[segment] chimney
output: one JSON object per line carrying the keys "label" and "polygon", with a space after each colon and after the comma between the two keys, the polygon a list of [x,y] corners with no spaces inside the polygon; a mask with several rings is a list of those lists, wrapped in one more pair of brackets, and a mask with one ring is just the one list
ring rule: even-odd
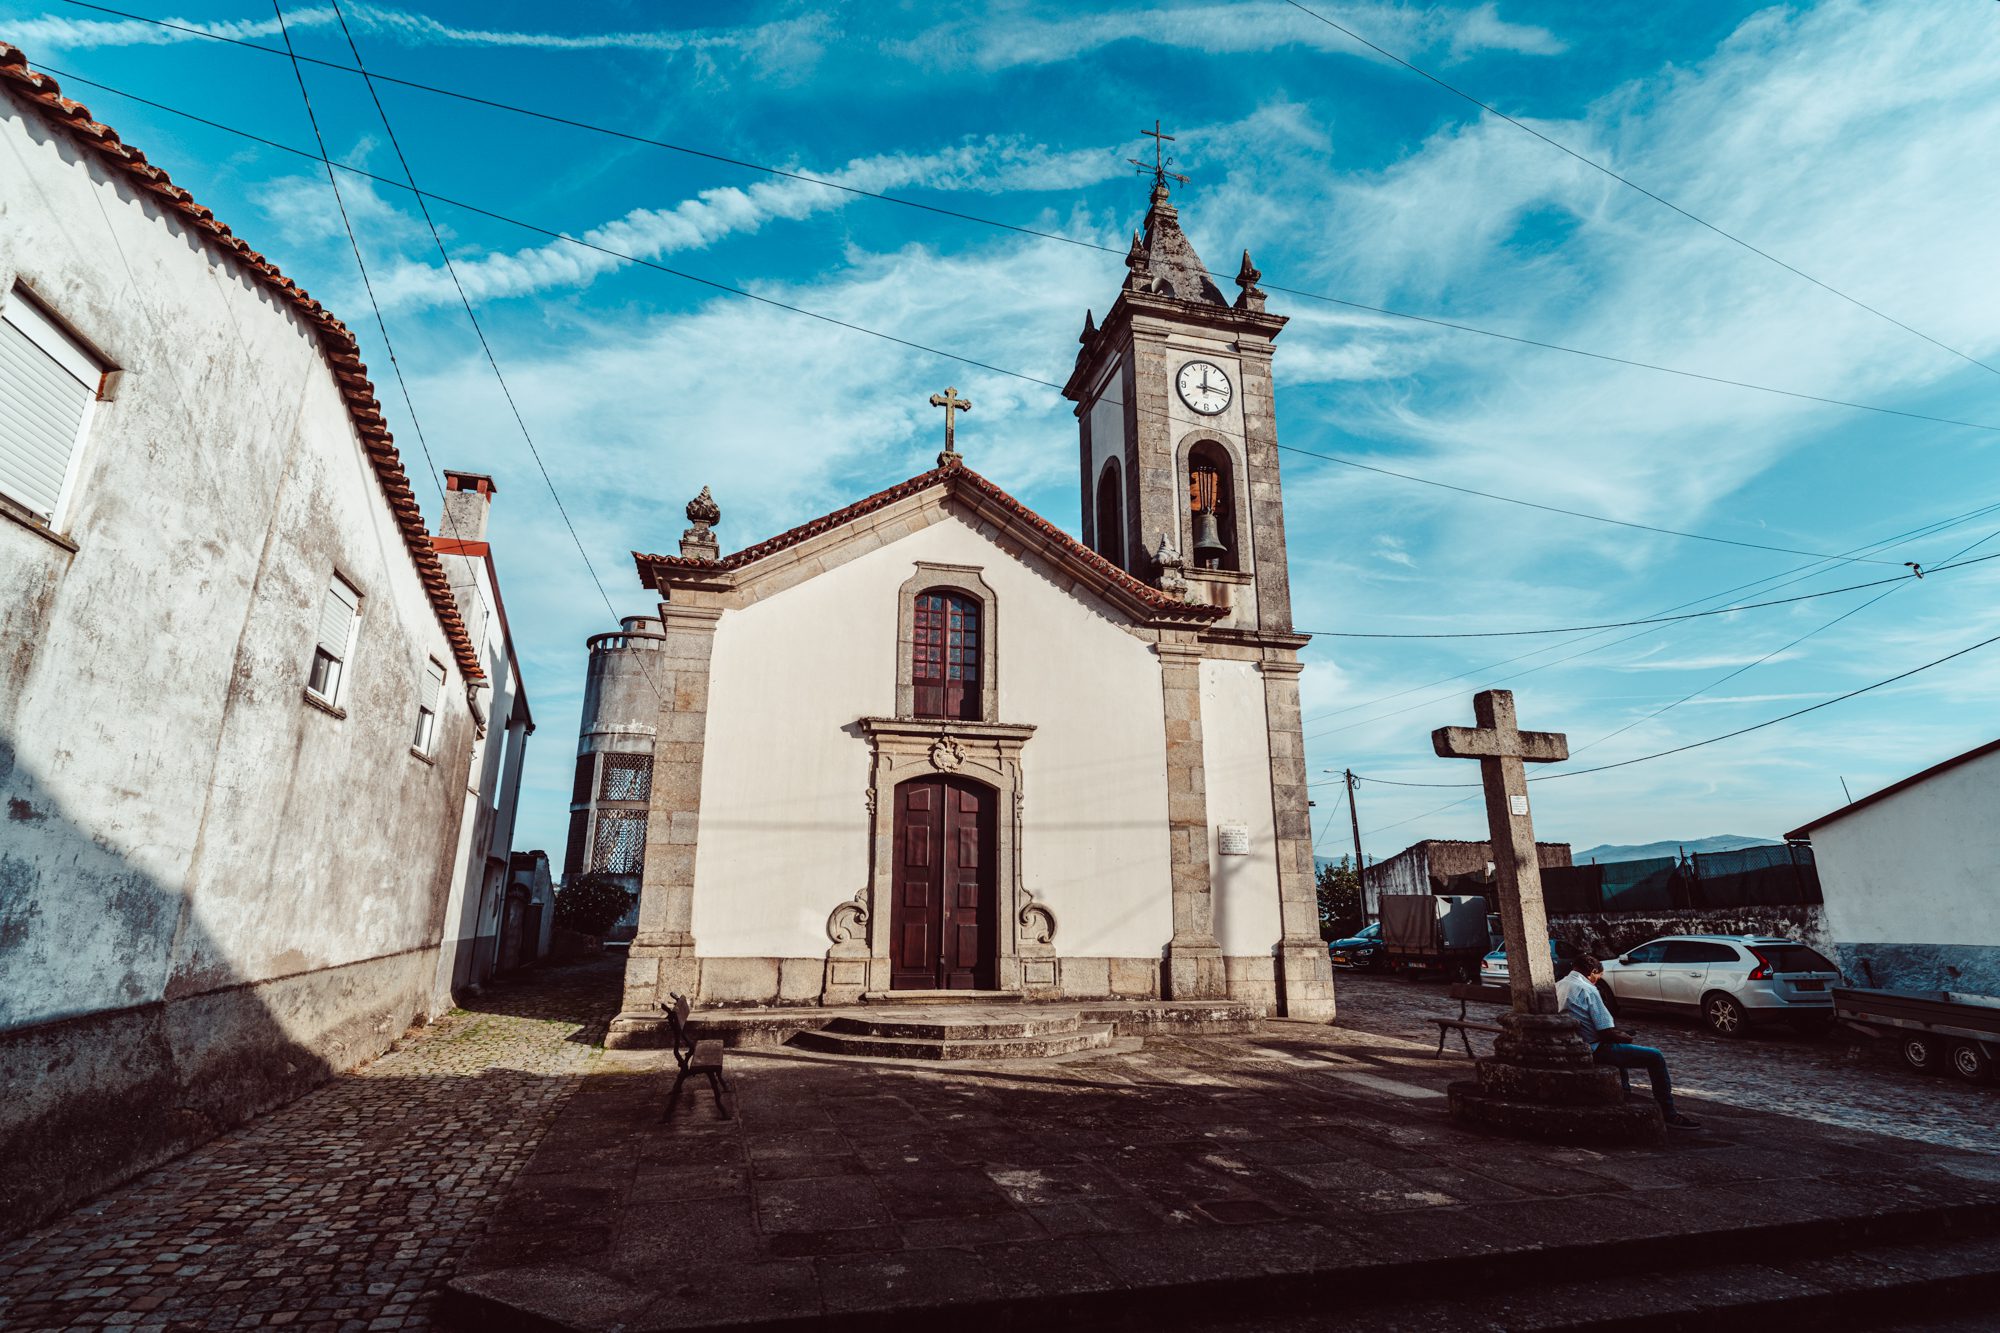
{"label": "chimney", "polygon": [[480,542],[486,541],[488,511],[492,497],[497,488],[490,476],[446,469],[444,473],[446,491],[444,517],[436,536],[450,540]]}

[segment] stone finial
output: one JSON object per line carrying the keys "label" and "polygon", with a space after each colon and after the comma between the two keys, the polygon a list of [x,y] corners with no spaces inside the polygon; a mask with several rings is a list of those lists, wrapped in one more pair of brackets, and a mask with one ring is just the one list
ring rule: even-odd
{"label": "stone finial", "polygon": [[1128,290],[1142,290],[1147,284],[1146,273],[1148,266],[1148,259],[1140,233],[1135,230],[1133,234],[1131,244],[1125,259],[1128,275],[1125,285]]}
{"label": "stone finial", "polygon": [[1154,557],[1158,570],[1156,585],[1164,592],[1174,596],[1185,597],[1188,591],[1188,584],[1185,574],[1185,562],[1167,534],[1163,532]]}
{"label": "stone finial", "polygon": [[1087,345],[1098,330],[1094,320],[1094,312],[1087,308],[1085,324],[1079,336],[1079,343]]}
{"label": "stone finial", "polygon": [[685,514],[693,526],[683,532],[680,544],[681,556],[689,558],[713,560],[719,558],[719,543],[711,529],[720,519],[720,510],[713,498],[709,487],[705,485],[697,496],[686,505]]}
{"label": "stone finial", "polygon": [[1256,286],[1263,274],[1253,265],[1249,251],[1244,249],[1241,266],[1235,280],[1240,292],[1235,304],[1237,309],[1249,311],[1262,311],[1266,309],[1266,293]]}

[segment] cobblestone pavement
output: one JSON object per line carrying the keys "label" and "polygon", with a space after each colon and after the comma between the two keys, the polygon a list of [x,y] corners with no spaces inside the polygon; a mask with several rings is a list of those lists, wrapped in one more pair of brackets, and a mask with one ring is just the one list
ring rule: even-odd
{"label": "cobblestone pavement", "polygon": [[320,1333],[429,1327],[433,1300],[509,1180],[532,1153],[589,1063],[619,997],[619,970],[615,959],[597,959],[542,971],[532,981],[493,988],[475,1004],[407,1037],[386,1055],[0,1249],[0,1328],[234,1329],[271,1326]]}
{"label": "cobblestone pavement", "polygon": [[[1890,1048],[1836,1034],[1804,1039],[1781,1027],[1734,1040],[1712,1036],[1694,1020],[1667,1014],[1634,1012],[1626,1021],[1641,1043],[1659,1048],[1667,1057],[1677,1096],[1796,1116],[1833,1125],[1984,1152],[2000,1153],[2000,1087],[1974,1087],[1950,1078],[1920,1076],[1906,1070]],[[1430,1016],[1456,1016],[1459,1008],[1442,983],[1337,971],[1335,980],[1341,1026],[1435,1044]],[[1491,1022],[1495,1007],[1474,1003],[1467,1014]],[[1490,1039],[1474,1033],[1474,1046],[1482,1055],[1490,1051]],[[1454,1038],[1446,1050],[1464,1064],[1462,1049]],[[1634,1075],[1637,1086],[1644,1087],[1644,1075]]]}

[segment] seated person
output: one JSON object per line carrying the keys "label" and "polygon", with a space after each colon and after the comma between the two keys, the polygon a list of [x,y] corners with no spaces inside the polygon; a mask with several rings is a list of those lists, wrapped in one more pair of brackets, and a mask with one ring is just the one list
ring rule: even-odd
{"label": "seated person", "polygon": [[1638,1068],[1646,1071],[1654,1095],[1670,1128],[1689,1130],[1700,1128],[1700,1120],[1676,1112],[1665,1057],[1659,1050],[1631,1044],[1630,1034],[1616,1027],[1596,985],[1603,974],[1602,964],[1588,955],[1576,958],[1572,971],[1558,982],[1556,991],[1558,1010],[1576,1019],[1586,1043],[1591,1046],[1597,1063],[1615,1066],[1622,1071]]}

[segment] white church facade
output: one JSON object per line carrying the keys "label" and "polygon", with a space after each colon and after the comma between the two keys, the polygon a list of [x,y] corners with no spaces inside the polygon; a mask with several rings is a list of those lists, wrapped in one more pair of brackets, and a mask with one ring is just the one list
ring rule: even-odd
{"label": "white church facade", "polygon": [[[1083,542],[1075,540],[968,467],[949,441],[936,469],[723,558],[712,529],[720,514],[704,489],[676,555],[637,555],[640,579],[661,595],[659,642],[645,657],[657,710],[638,923],[614,1045],[656,1025],[659,1004],[679,992],[702,1006],[851,1003],[945,990],[1029,998],[1236,999],[1288,1016],[1327,1020],[1334,1011],[1328,956],[1319,936],[1299,703],[1301,635],[1292,631],[1270,361],[1284,318],[1268,313],[1246,253],[1235,300],[1225,300],[1187,243],[1162,181],[1127,261],[1129,277],[1105,320],[1087,318],[1068,395],[1079,419]],[[946,391],[946,418],[965,406]]]}

